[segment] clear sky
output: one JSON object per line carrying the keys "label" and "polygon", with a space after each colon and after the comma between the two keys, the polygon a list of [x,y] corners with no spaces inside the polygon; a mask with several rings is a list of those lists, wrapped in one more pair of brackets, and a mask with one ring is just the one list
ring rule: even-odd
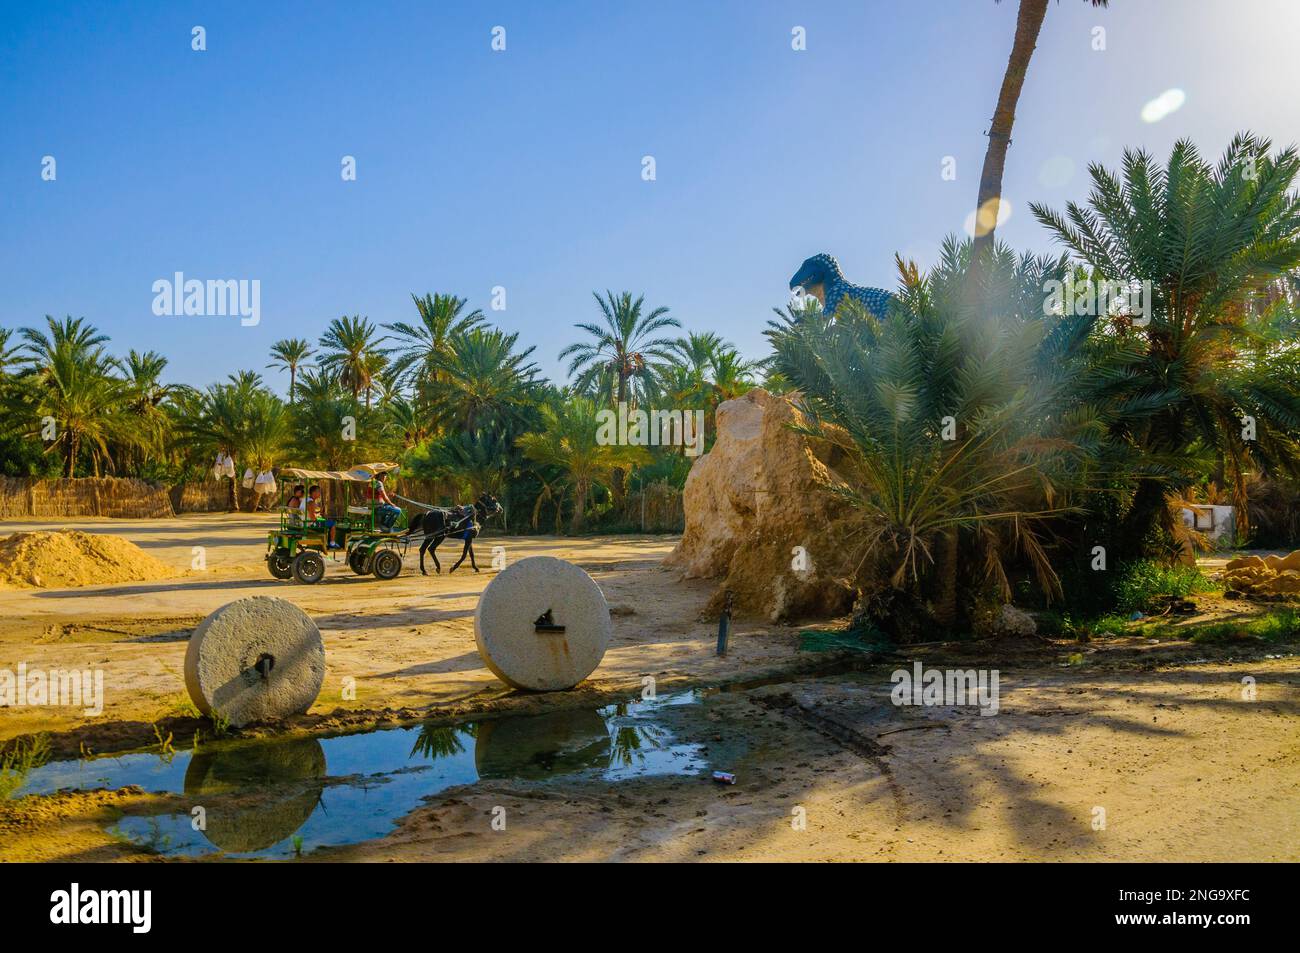
{"label": "clear sky", "polygon": [[[821,250],[838,256],[850,281],[893,287],[895,250],[930,264],[945,233],[960,232],[974,202],[987,128],[1014,32],[1016,0],[530,2],[110,4],[0,0],[0,326],[40,323],[44,314],[84,316],[112,336],[115,350],[156,348],[172,360],[167,378],[203,386],[243,367],[264,368],[270,343],[288,335],[316,338],[334,316],[360,313],[382,323],[414,316],[410,292],[456,292],[531,346],[546,373],[559,377],[558,351],[595,312],[592,289],[631,290],[669,308],[689,329],[718,331],[754,358],[766,353],[761,331],[801,260]],[[1177,137],[1190,136],[1215,159],[1235,131],[1248,128],[1283,145],[1300,139],[1300,0],[1114,0],[1107,11],[1076,0],[1052,3],[1019,107],[1004,185],[1013,213],[998,235],[1020,249],[1051,250],[1023,203],[1084,197],[1088,161],[1116,164],[1124,146],[1143,146],[1163,157]],[[194,279],[260,279],[262,323],[242,328],[237,318],[154,316],[152,283],[179,271]],[[1184,105],[1157,123],[1142,120],[1142,106],[1171,88],[1184,91]],[[342,156],[356,156],[357,181],[341,180]],[[505,287],[507,310],[489,311],[490,290]],[[206,28],[206,52],[190,49],[193,26]],[[506,28],[506,51],[491,50],[493,26]],[[56,157],[57,179],[42,181],[42,158]],[[791,50],[793,27],[805,27],[807,50]],[[642,180],[644,155],[655,157],[657,180]],[[941,177],[945,156],[955,158],[956,180]],[[1096,26],[1105,27],[1105,51],[1093,50]]]}

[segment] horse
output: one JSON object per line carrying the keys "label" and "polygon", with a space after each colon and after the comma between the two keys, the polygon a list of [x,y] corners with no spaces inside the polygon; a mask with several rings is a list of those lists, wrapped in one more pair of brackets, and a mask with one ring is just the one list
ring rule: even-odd
{"label": "horse", "polygon": [[441,567],[436,554],[436,548],[446,537],[464,539],[464,546],[461,556],[449,569],[449,573],[454,572],[468,555],[474,571],[479,572],[474,556],[472,541],[480,532],[483,521],[504,511],[496,498],[485,492],[472,504],[449,507],[435,507],[411,517],[406,536],[423,535],[419,558],[421,574],[428,575],[424,563],[425,551],[431,552],[437,574],[441,574]]}

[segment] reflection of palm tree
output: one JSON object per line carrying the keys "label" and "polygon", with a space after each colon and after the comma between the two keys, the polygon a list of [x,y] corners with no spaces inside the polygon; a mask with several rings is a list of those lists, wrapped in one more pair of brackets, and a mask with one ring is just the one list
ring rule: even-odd
{"label": "reflection of palm tree", "polygon": [[630,766],[638,759],[642,748],[659,749],[664,747],[663,740],[666,736],[664,729],[652,726],[631,724],[617,727],[613,736],[610,766]]}
{"label": "reflection of palm tree", "polygon": [[466,730],[463,726],[437,725],[423,724],[412,748],[411,757],[418,755],[433,760],[444,757],[450,757],[462,753],[466,750],[460,734]]}

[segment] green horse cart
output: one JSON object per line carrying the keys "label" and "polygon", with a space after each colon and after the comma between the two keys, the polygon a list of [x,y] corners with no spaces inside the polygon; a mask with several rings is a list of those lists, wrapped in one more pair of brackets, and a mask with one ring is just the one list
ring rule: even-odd
{"label": "green horse cart", "polygon": [[[378,474],[396,473],[399,468],[397,463],[370,463],[356,466],[346,471],[320,471],[292,468],[280,471],[282,489],[279,529],[268,534],[266,562],[270,574],[278,579],[314,584],[324,579],[327,558],[335,561],[344,560],[353,573],[388,580],[399,576],[410,539],[405,534],[407,519],[404,511],[390,529],[380,526],[372,503],[364,497],[362,489],[373,484]],[[309,521],[304,514],[285,506],[285,497],[294,483],[319,484],[326,482],[338,487],[339,492],[333,493],[326,519]],[[326,520],[332,520],[336,549],[329,549],[330,527]]]}

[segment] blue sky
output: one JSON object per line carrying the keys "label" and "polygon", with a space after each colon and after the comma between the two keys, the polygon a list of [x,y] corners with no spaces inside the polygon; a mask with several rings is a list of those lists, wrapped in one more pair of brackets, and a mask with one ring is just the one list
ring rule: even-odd
{"label": "blue sky", "polygon": [[[850,280],[892,288],[896,250],[930,264],[944,235],[960,231],[974,203],[987,126],[1012,40],[1016,0],[617,2],[91,4],[0,2],[0,326],[32,325],[46,314],[84,316],[112,336],[115,351],[154,348],[170,357],[169,379],[203,386],[243,367],[264,368],[272,341],[295,335],[315,339],[334,316],[360,313],[382,323],[412,317],[411,292],[456,292],[520,338],[550,376],[562,376],[556,354],[595,313],[592,289],[631,290],[670,308],[688,329],[718,331],[755,358],[766,353],[761,331],[801,260],[821,250],[838,256]],[[1215,158],[1234,132],[1247,127],[1284,145],[1300,139],[1300,4],[1291,0],[1115,0],[1108,11],[1062,0],[1052,3],[1022,97],[1003,186],[1013,213],[998,235],[1020,249],[1051,249],[1023,202],[1063,203],[1085,195],[1087,162],[1116,164],[1125,145],[1163,154],[1185,135]],[[190,277],[260,279],[262,323],[242,328],[237,318],[154,316],[152,282],[180,270]],[[1144,103],[1173,88],[1185,91],[1183,107],[1156,124],[1139,117]],[[491,287],[506,288],[506,311],[488,310]],[[357,181],[340,179],[342,156],[356,156]],[[191,50],[192,26],[206,28],[207,51]],[[491,51],[491,29],[506,27],[506,51]],[[655,156],[657,180],[642,181],[642,156]],[[57,180],[41,180],[43,156],[56,157]],[[807,50],[791,50],[792,27],[806,28]],[[941,178],[944,156],[956,158],[956,180]],[[1092,50],[1095,26],[1106,28],[1106,50]]]}

